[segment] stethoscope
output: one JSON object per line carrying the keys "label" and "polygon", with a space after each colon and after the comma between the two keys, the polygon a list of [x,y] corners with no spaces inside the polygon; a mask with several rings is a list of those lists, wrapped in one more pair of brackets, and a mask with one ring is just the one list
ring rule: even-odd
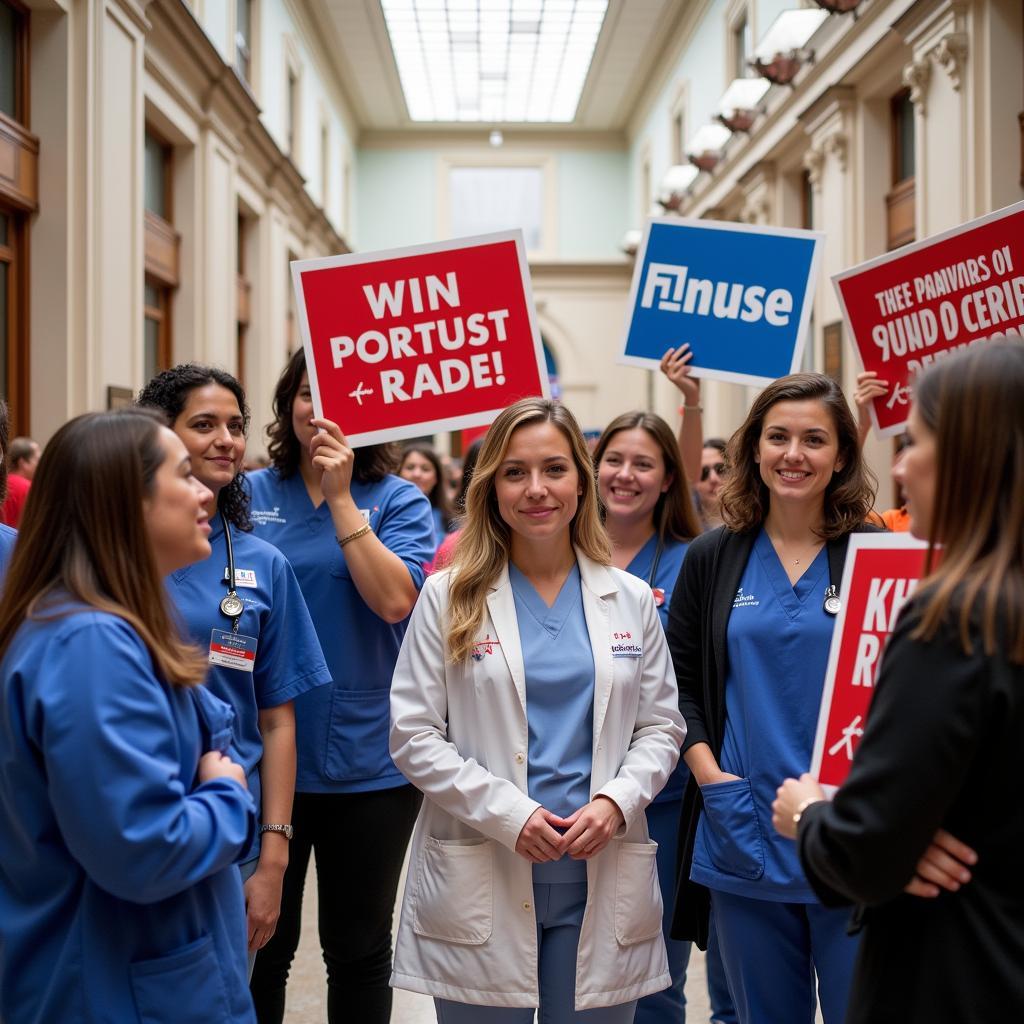
{"label": "stethoscope", "polygon": [[826,560],[829,572],[829,583],[825,593],[822,605],[824,612],[832,616],[836,616],[842,607],[837,588],[832,581],[831,570],[831,564],[828,558],[828,553],[826,549]]}
{"label": "stethoscope", "polygon": [[221,511],[221,519],[224,526],[224,531],[228,562],[228,590],[226,595],[221,601],[219,606],[222,613],[233,620],[232,625],[232,631],[237,633],[241,615],[245,606],[236,593],[236,576],[230,525]]}

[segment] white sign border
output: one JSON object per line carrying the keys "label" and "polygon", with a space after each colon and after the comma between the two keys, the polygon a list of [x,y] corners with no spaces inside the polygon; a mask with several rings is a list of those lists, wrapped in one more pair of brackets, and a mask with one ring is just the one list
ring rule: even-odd
{"label": "white sign border", "polygon": [[[844,324],[850,336],[851,346],[863,371],[864,365],[859,346],[856,341],[844,296],[838,284],[847,278],[903,258],[913,253],[981,227],[989,223],[1024,212],[1024,201],[1021,201],[895,250],[878,256],[835,274],[830,279],[837,296]],[[874,400],[869,407],[873,428],[877,436],[885,438],[905,433],[907,420],[884,429],[879,426]]]}
{"label": "white sign border", "polygon": [[[619,364],[651,369],[659,368],[660,358],[627,355],[625,351],[634,314],[651,228],[655,224],[673,227],[687,226],[701,229],[808,239],[814,243],[796,341],[789,373],[799,372],[807,342],[807,333],[822,256],[825,233],[807,229],[745,224],[727,221],[711,221],[699,218],[672,216],[646,218],[641,240],[635,258],[620,352],[616,360]],[[748,385],[766,386],[778,378],[694,366],[691,371],[692,377]]]}
{"label": "white sign border", "polygon": [[[861,551],[894,549],[927,551],[929,545],[906,532],[894,533],[873,533],[855,533],[850,535],[839,593],[841,606],[834,623],[811,761],[808,771],[817,779],[821,770],[828,723],[835,687],[839,656],[849,600],[849,594],[857,558]],[[838,787],[827,785],[823,787],[830,798],[836,792]]]}
{"label": "white sign border", "polygon": [[[513,241],[515,245],[526,307],[543,398],[550,399],[550,387],[537,318],[522,229],[505,231],[384,250],[296,260],[290,262],[291,276],[315,417],[323,419],[323,410],[302,286],[302,273],[345,266],[359,265],[415,256],[427,255]],[[422,436],[428,434],[489,425],[505,406],[496,409],[427,421],[420,421],[391,429],[345,434],[346,442],[353,448]]]}

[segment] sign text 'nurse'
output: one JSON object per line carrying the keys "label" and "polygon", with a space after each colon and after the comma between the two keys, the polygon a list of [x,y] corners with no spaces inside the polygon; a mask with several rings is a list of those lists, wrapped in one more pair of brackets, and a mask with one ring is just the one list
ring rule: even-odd
{"label": "sign text 'nurse'", "polygon": [[635,262],[622,362],[649,367],[660,360],[666,349],[688,343],[693,350],[693,375],[745,383],[765,383],[800,368],[822,236],[808,231],[658,217],[649,222]]}
{"label": "sign text 'nurse'", "polygon": [[547,395],[547,380],[539,334],[535,325],[521,234],[512,232],[407,249],[294,262],[292,268],[316,413],[339,423],[350,443],[356,446],[489,423],[502,408],[521,397]]}

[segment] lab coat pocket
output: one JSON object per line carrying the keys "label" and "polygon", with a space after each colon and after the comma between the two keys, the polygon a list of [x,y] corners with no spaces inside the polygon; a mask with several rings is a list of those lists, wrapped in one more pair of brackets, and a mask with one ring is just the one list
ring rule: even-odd
{"label": "lab coat pocket", "polygon": [[413,929],[418,935],[460,944],[477,945],[485,943],[491,937],[493,914],[493,885],[492,874],[493,842],[487,839],[442,840],[427,836],[420,858],[416,891]]}
{"label": "lab coat pocket", "polygon": [[135,962],[129,965],[131,984],[140,1024],[208,1024],[213,1021],[228,1021],[230,1015],[223,979],[219,969],[213,939],[209,936],[204,936],[171,953],[155,959]]}
{"label": "lab coat pocket", "polygon": [[370,779],[395,771],[388,752],[388,741],[390,706],[390,688],[383,688],[361,691],[346,690],[336,685],[332,694],[329,726],[324,757],[324,774],[334,781]]}
{"label": "lab coat pocket", "polygon": [[614,935],[619,945],[626,946],[653,939],[661,933],[663,909],[656,864],[657,843],[652,841],[640,843],[622,841],[615,844],[617,849]]}
{"label": "lab coat pocket", "polygon": [[760,826],[753,800],[749,779],[734,780],[701,787],[704,809],[705,825],[704,834],[707,853],[713,865],[724,873],[751,880],[760,878],[764,872],[764,852]]}

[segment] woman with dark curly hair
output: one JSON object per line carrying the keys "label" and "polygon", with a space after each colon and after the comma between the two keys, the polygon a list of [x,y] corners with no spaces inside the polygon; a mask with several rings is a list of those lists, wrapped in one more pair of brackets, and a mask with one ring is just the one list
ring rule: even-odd
{"label": "woman with dark curly hair", "polygon": [[296,837],[285,881],[280,928],[256,961],[252,988],[260,1024],[282,1021],[288,972],[300,937],[302,891],[311,852],[316,851],[320,938],[327,970],[329,1021],[351,1020],[366,1024],[386,1024],[390,1016],[391,921],[402,863],[421,797],[396,768],[388,752],[390,683],[408,619],[424,580],[424,566],[434,551],[430,504],[419,488],[393,474],[399,463],[394,444],[351,449],[337,423],[315,417],[304,354],[300,348],[288,362],[275,390],[269,449],[272,467],[250,474],[255,530],[288,556],[303,589],[333,677],[333,685],[308,694],[296,703],[298,762],[295,803]]}
{"label": "woman with dark curly hair", "polygon": [[235,746],[261,817],[261,829],[239,862],[244,880],[250,957],[273,936],[280,910],[282,884],[288,856],[296,762],[294,698],[331,680],[297,580],[286,559],[275,547],[253,536],[242,470],[249,416],[243,389],[234,376],[214,367],[186,364],[159,373],[139,392],[138,405],[162,410],[190,455],[193,474],[212,493],[206,509],[211,527],[211,556],[167,576],[166,587],[193,639],[208,655],[207,687],[235,710]]}
{"label": "woman with dark curly hair", "polygon": [[823,374],[796,374],[776,380],[762,392],[729,444],[730,475],[719,502],[725,525],[694,540],[689,548],[671,602],[667,633],[688,732],[682,753],[693,775],[683,802],[679,877],[672,933],[678,938],[707,942],[709,905],[713,915],[726,974],[740,1024],[811,1024],[815,1015],[815,973],[825,1024],[840,1024],[845,1013],[857,942],[846,934],[847,914],[823,908],[804,877],[793,846],[768,828],[777,779],[802,771],[810,760],[849,533],[861,529],[873,498],[874,482],[862,461],[855,422],[838,384]]}
{"label": "woman with dark curly hair", "polygon": [[452,515],[448,500],[446,480],[438,454],[430,444],[414,442],[404,446],[398,471],[398,475],[416,485],[427,497],[431,504],[434,527],[435,548],[441,544],[452,528]]}

